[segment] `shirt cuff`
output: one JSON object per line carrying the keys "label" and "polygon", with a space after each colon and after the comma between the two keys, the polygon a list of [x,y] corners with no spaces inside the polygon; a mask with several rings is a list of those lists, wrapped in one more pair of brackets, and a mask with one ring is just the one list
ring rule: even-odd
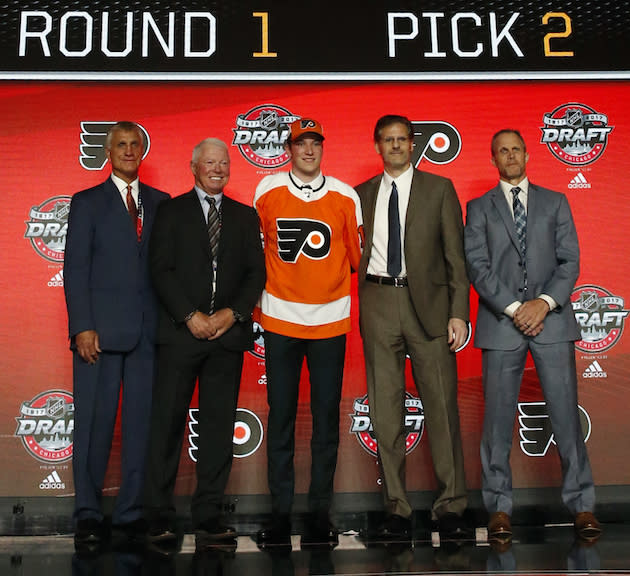
{"label": "shirt cuff", "polygon": [[515,301],[504,309],[504,312],[508,317],[513,318],[514,314],[517,309],[521,304],[521,302],[517,301]]}
{"label": "shirt cuff", "polygon": [[553,311],[557,306],[557,304],[553,298],[545,294],[542,294],[537,297],[543,300],[549,305],[550,311]]}

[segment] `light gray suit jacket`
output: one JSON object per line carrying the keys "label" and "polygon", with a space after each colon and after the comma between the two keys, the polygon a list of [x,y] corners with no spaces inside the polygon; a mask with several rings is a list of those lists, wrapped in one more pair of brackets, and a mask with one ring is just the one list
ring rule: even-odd
{"label": "light gray suit jacket", "polygon": [[581,336],[571,306],[570,297],[579,274],[579,250],[577,234],[566,195],[530,184],[528,192],[527,225],[527,291],[523,290],[523,276],[522,259],[513,219],[509,206],[499,184],[481,197],[468,202],[464,240],[469,277],[479,296],[479,302],[474,343],[479,349],[512,350],[518,347],[526,337],[514,326],[512,319],[504,313],[505,308],[515,301],[531,300],[544,293],[553,298],[558,305],[544,320],[544,329],[533,341],[545,344],[578,340]]}

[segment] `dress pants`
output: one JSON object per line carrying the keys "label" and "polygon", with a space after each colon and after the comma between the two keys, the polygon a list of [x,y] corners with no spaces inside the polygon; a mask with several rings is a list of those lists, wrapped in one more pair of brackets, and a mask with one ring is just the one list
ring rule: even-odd
{"label": "dress pants", "polygon": [[119,402],[122,395],[121,420],[121,482],[112,517],[112,523],[119,524],[131,522],[141,517],[146,453],[148,445],[155,357],[153,344],[143,335],[135,348],[128,352],[102,352],[95,364],[91,365],[82,360],[77,352],[73,352],[73,383],[75,411],[75,424],[73,448],[73,472],[75,488],[75,520],[91,518],[102,520],[101,498],[109,458]]}
{"label": "dress pants", "polygon": [[405,441],[406,437],[404,422],[405,415],[404,402],[406,386],[405,377],[406,353],[410,357],[414,382],[423,405],[426,428],[438,486],[438,493],[432,508],[432,520],[450,512],[461,515],[467,506],[464,467],[457,400],[457,372],[455,355],[449,348],[446,335],[431,339],[419,324],[407,287],[396,287],[366,282],[360,289],[360,319],[365,361],[370,417],[377,443],[383,483],[383,497],[387,513],[409,518],[412,512],[406,493]]}
{"label": "dress pants", "polygon": [[272,511],[274,515],[288,515],[292,512],[295,478],[294,462],[295,442],[295,429],[301,370],[305,357],[310,376],[312,425],[311,452],[311,479],[308,497],[308,506],[311,513],[327,513],[331,506],[339,440],[339,408],[342,386],[346,339],[345,335],[323,339],[307,339],[293,338],[265,331],[265,352],[269,411],[267,438],[268,466],[268,481],[272,499]]}
{"label": "dress pants", "polygon": [[595,503],[593,479],[581,429],[578,408],[574,342],[563,342],[551,344],[539,344],[528,338],[515,350],[483,350],[482,359],[485,405],[483,432],[481,446],[482,478],[482,494],[485,506],[489,513],[500,511],[512,515],[512,475],[509,461],[512,444],[514,423],[520,388],[528,351],[531,352],[543,392],[563,471],[562,500],[571,513],[592,511]]}
{"label": "dress pants", "polygon": [[243,352],[227,350],[217,341],[203,341],[184,334],[179,341],[158,345],[158,370],[153,403],[151,436],[146,487],[146,508],[150,520],[160,517],[174,518],[175,512],[173,497],[189,407],[198,378],[199,390],[199,406],[196,473],[197,483],[191,506],[193,527],[218,517],[221,513],[225,489],[232,466],[234,422],[243,363]]}

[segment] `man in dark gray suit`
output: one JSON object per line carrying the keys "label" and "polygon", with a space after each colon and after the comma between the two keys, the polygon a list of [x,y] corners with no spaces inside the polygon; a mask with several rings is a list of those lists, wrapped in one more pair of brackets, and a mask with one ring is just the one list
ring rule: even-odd
{"label": "man in dark gray suit", "polygon": [[118,122],[109,130],[105,145],[107,157],[112,167],[112,176],[99,185],[74,195],[71,205],[64,264],[65,288],[73,362],[73,376],[75,415],[73,466],[75,489],[75,541],[78,546],[97,546],[104,536],[101,500],[120,396],[122,396],[122,443],[120,488],[112,516],[113,528],[126,537],[135,538],[143,533],[142,500],[145,455],[148,441],[153,378],[155,335],[157,324],[157,304],[149,276],[148,255],[149,238],[157,207],[168,195],[138,181],[138,171],[146,146],[142,130],[133,122]]}
{"label": "man in dark gray suit", "polygon": [[512,483],[509,460],[514,420],[521,381],[528,351],[532,354],[543,392],[563,470],[562,500],[575,517],[576,534],[590,541],[600,536],[601,528],[592,512],[595,502],[593,480],[579,421],[574,343],[580,336],[569,299],[579,274],[579,255],[578,238],[567,199],[564,195],[531,184],[526,177],[526,165],[529,158],[524,140],[517,130],[501,130],[491,139],[492,163],[499,171],[500,183],[483,196],[468,203],[465,233],[465,250],[470,279],[480,297],[474,345],[482,349],[482,365],[485,403],[485,413],[481,448],[483,501],[490,515],[488,537],[490,541],[507,542],[511,541]]}
{"label": "man in dark gray suit", "polygon": [[222,519],[223,498],[232,463],[234,421],[243,362],[244,351],[253,348],[254,337],[251,314],[264,286],[265,268],[258,219],[255,210],[223,194],[230,176],[230,161],[227,145],[219,139],[207,138],[194,147],[191,165],[196,184],[192,190],[161,205],[156,218],[150,245],[150,262],[151,274],[160,304],[159,311],[157,379],[154,391],[151,440],[148,461],[146,503],[150,525],[148,539],[154,543],[172,544],[176,539],[173,495],[189,406],[197,381],[199,385],[199,433],[196,470],[197,484],[192,501],[192,521],[198,548],[219,544],[231,546],[236,536],[234,528],[225,525]]}

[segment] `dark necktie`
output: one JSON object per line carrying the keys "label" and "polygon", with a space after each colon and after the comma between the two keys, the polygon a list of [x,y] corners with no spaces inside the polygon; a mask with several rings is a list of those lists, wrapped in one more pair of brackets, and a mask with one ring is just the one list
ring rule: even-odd
{"label": "dark necktie", "polygon": [[392,182],[392,188],[389,201],[388,212],[388,246],[387,273],[393,277],[398,277],[402,269],[401,262],[401,243],[400,224],[398,200],[398,192],[395,182]]}
{"label": "dark necktie", "polygon": [[138,210],[132,194],[131,184],[127,184],[127,189],[126,202],[128,211],[131,217],[133,225],[139,237],[140,235],[138,229]]}
{"label": "dark necktie", "polygon": [[521,249],[521,253],[524,259],[526,255],[526,234],[527,216],[523,205],[518,196],[521,190],[518,186],[511,190],[513,197],[513,209],[515,226]]}
{"label": "dark necktie", "polygon": [[209,205],[207,220],[207,228],[209,240],[209,244],[213,260],[216,260],[220,235],[220,220],[218,210],[217,210],[214,198],[207,196],[205,199]]}
{"label": "dark necktie", "polygon": [[215,199],[207,195],[205,198],[209,205],[207,220],[207,229],[209,241],[209,246],[212,258],[212,292],[210,308],[210,313],[214,312],[216,289],[216,272],[215,274],[220,232],[220,217],[215,203]]}

